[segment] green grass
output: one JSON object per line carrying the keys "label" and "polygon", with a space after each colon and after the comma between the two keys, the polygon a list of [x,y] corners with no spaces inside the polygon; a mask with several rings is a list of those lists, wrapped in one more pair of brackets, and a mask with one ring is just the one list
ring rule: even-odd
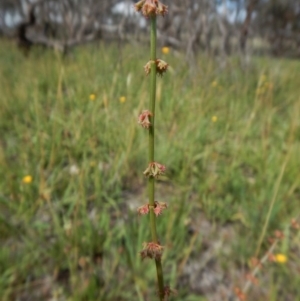
{"label": "green grass", "polygon": [[[148,52],[143,48],[119,47],[102,45],[79,48],[63,59],[56,53],[35,48],[27,59],[9,42],[0,40],[0,243],[0,293],[2,300],[49,300],[51,296],[61,300],[151,300],[155,291],[155,270],[150,261],[140,262],[138,253],[149,236],[146,218],[138,217],[132,208],[146,201],[146,181],[141,174],[147,165],[147,135],[137,124],[137,117],[140,111],[147,108],[149,96],[148,78],[144,76],[143,67],[148,58]],[[299,300],[299,234],[289,235],[288,226],[291,218],[299,216],[300,180],[300,94],[299,75],[300,62],[262,58],[254,59],[249,69],[241,71],[237,59],[231,58],[226,69],[221,70],[217,62],[205,57],[198,57],[194,74],[188,70],[183,56],[172,52],[162,56],[172,67],[163,80],[158,79],[156,147],[156,160],[166,165],[169,170],[158,186],[159,200],[169,203],[169,211],[159,218],[158,232],[166,249],[163,259],[168,283],[180,290],[176,300],[209,300],[205,293],[190,289],[183,281],[184,266],[193,260],[199,261],[207,246],[218,238],[218,232],[227,227],[234,230],[234,239],[223,239],[224,252],[220,249],[216,258],[225,271],[241,271],[255,252],[261,257],[268,246],[267,239],[275,229],[285,230],[286,236],[276,251],[286,254],[290,261],[283,267],[272,263],[263,271],[261,289],[254,288],[258,295],[255,300]],[[212,230],[209,236],[199,226],[204,217]],[[34,180],[29,184],[21,183],[25,175],[31,175]],[[239,284],[239,279],[230,276],[233,285]],[[97,94],[94,102],[88,98],[91,93]],[[121,96],[127,97],[123,104],[119,100]]]}

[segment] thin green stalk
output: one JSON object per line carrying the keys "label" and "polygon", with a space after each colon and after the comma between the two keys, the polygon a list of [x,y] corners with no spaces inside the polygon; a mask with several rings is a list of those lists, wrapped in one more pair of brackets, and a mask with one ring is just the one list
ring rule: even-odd
{"label": "thin green stalk", "polygon": [[282,165],[280,173],[275,184],[273,196],[270,204],[266,219],[264,224],[263,229],[259,238],[259,239],[255,254],[255,257],[258,257],[259,252],[268,227],[271,216],[271,215],[275,202],[276,201],[279,189],[286,167],[290,157],[291,152],[288,152]]}
{"label": "thin green stalk", "polygon": [[[151,116],[151,125],[152,125],[149,129],[149,162],[154,162],[155,140],[154,141],[155,125],[155,111],[156,89],[156,16],[151,16],[151,41],[150,39],[151,47],[150,54],[151,66],[151,72],[150,95],[150,106],[153,116]],[[153,210],[155,203],[154,199],[155,193],[155,180],[153,177],[149,177],[148,184],[149,194],[150,216],[150,224],[152,241],[159,244],[158,239],[156,225],[156,217]],[[155,259],[157,275],[158,284],[159,292],[159,297],[161,301],[164,299],[164,287],[163,272],[162,268],[161,259]]]}
{"label": "thin green stalk", "polygon": [[[151,72],[150,94],[150,109],[153,115],[151,118],[151,122],[152,126],[149,129],[149,162],[153,162],[154,160],[154,139],[155,117],[155,111],[156,89],[156,62],[155,64],[156,56],[156,16],[151,17],[151,36],[150,44],[151,50],[150,50]],[[154,201],[153,204],[154,206]]]}

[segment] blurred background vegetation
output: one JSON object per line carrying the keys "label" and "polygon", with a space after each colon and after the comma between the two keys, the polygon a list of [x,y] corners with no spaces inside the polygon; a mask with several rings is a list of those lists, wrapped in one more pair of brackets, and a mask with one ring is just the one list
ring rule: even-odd
{"label": "blurred background vegetation", "polygon": [[[230,55],[238,53],[247,61],[252,53],[272,54],[281,57],[300,57],[300,0],[226,0],[165,0],[164,3],[169,6],[168,15],[158,20],[158,37],[162,46],[170,46],[185,53],[191,64],[194,57],[200,51],[212,56],[219,56],[223,62]],[[20,46],[26,52],[34,45],[41,45],[45,47],[53,48],[66,53],[75,46],[93,41],[129,41],[133,43],[148,41],[148,30],[147,21],[140,15],[135,12],[132,0],[0,0],[0,35],[15,38]]]}
{"label": "blurred background vegetation", "polygon": [[[137,124],[138,113],[147,107],[149,97],[148,80],[142,69],[148,58],[148,48],[142,41],[121,39],[99,40],[84,46],[40,47],[27,37],[29,44],[21,51],[16,45],[17,35],[0,39],[0,242],[0,300],[115,300],[152,300],[156,290],[154,265],[149,261],[141,262],[138,253],[149,234],[146,218],[136,216],[136,208],[147,201],[146,181],[141,174],[147,164],[147,135]],[[270,248],[270,239],[278,229],[283,235],[272,251],[272,255],[256,277],[248,293],[248,298],[254,300],[299,300],[300,239],[297,230],[290,226],[292,219],[299,219],[300,176],[299,172],[300,106],[300,88],[298,78],[300,63],[298,59],[251,55],[251,43],[247,44],[245,53],[237,51],[229,55],[220,51],[204,52],[200,46],[190,54],[187,49],[159,40],[163,48],[158,50],[158,55],[170,64],[169,73],[162,79],[158,78],[157,103],[156,159],[167,166],[167,174],[158,181],[157,200],[169,203],[169,208],[159,219],[160,240],[165,247],[163,259],[167,283],[179,291],[174,300],[234,300],[238,288],[242,288],[249,279],[253,260],[262,258]],[[55,37],[55,45],[65,45],[66,38]],[[28,10],[38,12],[37,6],[29,3]],[[182,34],[183,44],[190,38]],[[221,35],[214,40],[221,41]]]}

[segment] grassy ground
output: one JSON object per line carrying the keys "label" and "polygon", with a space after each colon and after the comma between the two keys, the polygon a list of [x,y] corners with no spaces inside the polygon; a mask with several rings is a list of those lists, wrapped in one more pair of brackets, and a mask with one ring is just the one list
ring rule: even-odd
{"label": "grassy ground", "polygon": [[[147,219],[136,215],[136,207],[146,202],[146,179],[141,175],[147,164],[147,136],[144,130],[137,126],[137,115],[148,106],[148,79],[144,76],[143,67],[148,58],[148,50],[141,49],[100,45],[77,49],[65,59],[56,53],[35,49],[26,59],[10,42],[0,41],[0,241],[0,294],[2,300],[101,300],[105,301],[140,300],[154,300],[155,284],[154,264],[150,261],[140,262],[138,253],[149,238]],[[210,291],[219,292],[221,287],[230,295],[235,286],[242,287],[245,282],[251,256],[261,258],[269,247],[268,239],[278,228],[286,234],[273,252],[287,256],[287,263],[267,263],[258,277],[260,282],[248,294],[257,300],[300,300],[299,276],[300,262],[299,234],[289,228],[291,219],[299,217],[300,179],[300,108],[299,61],[256,58],[248,70],[240,70],[237,60],[231,58],[226,69],[220,70],[217,62],[199,56],[194,73],[190,73],[183,57],[172,52],[161,56],[171,64],[170,72],[162,79],[158,79],[157,106],[156,159],[168,167],[167,175],[159,181],[157,197],[169,204],[169,211],[159,218],[159,231],[162,243],[166,248],[163,260],[167,283],[179,290],[174,300],[226,300],[225,295],[213,298]],[[208,289],[203,286],[213,269],[220,276]],[[213,255],[205,262],[207,250]],[[190,269],[198,265],[199,270]]]}

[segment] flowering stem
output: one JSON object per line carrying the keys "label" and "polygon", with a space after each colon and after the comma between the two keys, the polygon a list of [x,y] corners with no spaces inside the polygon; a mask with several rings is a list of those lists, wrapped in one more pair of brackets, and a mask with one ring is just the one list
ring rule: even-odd
{"label": "flowering stem", "polygon": [[[151,119],[151,126],[149,129],[149,162],[154,162],[154,152],[155,148],[154,135],[155,107],[156,93],[156,16],[151,16],[151,38],[150,42],[151,44],[150,49],[151,73],[150,96],[150,106],[152,114]],[[155,191],[155,181],[154,177],[149,177],[148,182],[149,203],[150,209],[150,224],[152,241],[159,244],[158,239],[156,225],[156,217],[154,211],[155,203],[154,199]],[[157,275],[158,284],[159,292],[159,297],[161,301],[164,299],[164,286],[162,266],[160,258],[155,259]]]}

